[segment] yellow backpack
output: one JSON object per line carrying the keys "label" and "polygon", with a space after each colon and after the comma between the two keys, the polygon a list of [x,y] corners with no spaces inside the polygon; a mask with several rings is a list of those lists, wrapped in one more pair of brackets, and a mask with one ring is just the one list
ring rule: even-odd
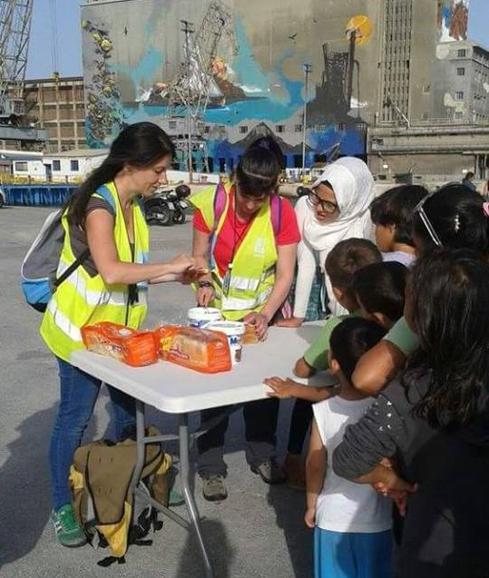
{"label": "yellow backpack", "polygon": [[[106,440],[99,440],[80,447],[75,451],[73,464],[70,469],[70,482],[74,511],[79,523],[84,529],[90,543],[95,547],[108,546],[111,552],[110,556],[98,562],[99,566],[108,566],[115,562],[124,563],[128,544],[150,545],[152,540],[143,540],[151,530],[156,531],[162,527],[162,523],[157,518],[157,509],[137,497],[134,504],[134,497],[129,491],[132,474],[136,464],[136,443],[134,439],[129,438],[116,444]],[[170,455],[162,451],[160,442],[145,445],[145,460],[140,483],[152,498],[167,507],[171,478],[172,460]],[[160,435],[156,428],[150,426],[147,430],[147,436]]]}

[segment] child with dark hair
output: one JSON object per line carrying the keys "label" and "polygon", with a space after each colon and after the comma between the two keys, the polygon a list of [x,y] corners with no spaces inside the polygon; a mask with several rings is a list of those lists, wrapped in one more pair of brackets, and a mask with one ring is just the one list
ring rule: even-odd
{"label": "child with dark hair", "polygon": [[391,328],[397,320],[403,316],[405,291],[408,269],[400,263],[394,261],[390,262],[375,263],[361,269],[355,273],[353,281],[353,290],[363,318],[374,320],[387,330]]}
{"label": "child with dark hair", "polygon": [[313,405],[314,416],[306,467],[307,505],[305,520],[307,527],[315,528],[314,541],[314,578],[391,578],[391,505],[389,500],[379,495],[369,486],[361,486],[339,477],[332,469],[332,458],[335,448],[341,443],[346,426],[357,422],[374,401],[355,390],[351,383],[351,377],[358,359],[382,338],[384,331],[376,322],[357,318],[343,320],[332,332],[330,342],[330,371],[336,375],[340,385],[336,396]]}
{"label": "child with dark hair", "polygon": [[[421,257],[437,247],[452,249],[467,248],[477,252],[485,259],[489,254],[489,213],[481,195],[468,189],[459,183],[452,183],[442,187],[434,193],[424,198],[416,207],[413,225],[413,238],[415,243],[417,256]],[[353,377],[353,381],[356,387],[371,395],[377,394],[404,366],[407,358],[417,350],[419,343],[417,336],[409,329],[404,318],[401,318],[392,328],[383,340],[360,360]]]}
{"label": "child with dark hair", "polygon": [[[290,486],[304,488],[304,467],[302,457],[303,444],[312,418],[311,402],[324,400],[331,395],[330,387],[313,387],[299,383],[293,380],[274,377],[264,380],[271,389],[270,396],[281,398],[295,397],[296,399],[291,419],[287,456],[284,463]],[[372,242],[364,239],[351,238],[337,244],[328,255],[325,266],[336,300],[349,312],[349,316],[359,316],[359,306],[353,290],[353,280],[355,272],[372,263],[381,263],[382,259],[380,252]],[[328,354],[331,334],[333,330],[346,316],[329,316],[318,337],[295,364],[294,373],[297,377],[306,378],[321,370],[328,369]]]}
{"label": "child with dark hair", "polygon": [[412,236],[412,226],[415,208],[422,199],[428,195],[428,191],[424,187],[416,185],[402,185],[388,190],[374,200],[370,207],[371,219],[375,226],[376,244],[383,253],[383,261],[398,261],[407,267],[415,260],[415,248]]}
{"label": "child with dark hair", "polygon": [[[487,492],[489,481],[489,351],[487,343],[489,320],[489,266],[478,252],[467,250],[437,249],[419,259],[413,268],[407,290],[406,319],[419,338],[420,354],[412,358],[403,378],[393,380],[378,396],[364,418],[347,428],[342,441],[334,452],[333,467],[336,474],[363,484],[382,484],[385,491],[409,491],[395,570],[397,578],[483,578],[488,575],[489,498]],[[381,463],[382,459],[397,457],[398,473]]]}
{"label": "child with dark hair", "polygon": [[[382,261],[381,253],[372,242],[365,239],[352,238],[338,243],[329,254],[326,260],[325,268],[331,281],[332,289],[336,299],[351,315],[356,315],[359,308],[359,304],[356,298],[353,283],[356,273],[365,267]],[[328,369],[328,358],[329,340],[332,330],[344,317],[337,317],[331,316],[327,320],[319,338],[306,350],[305,355],[296,362],[294,372],[298,377],[308,377],[319,370]]]}

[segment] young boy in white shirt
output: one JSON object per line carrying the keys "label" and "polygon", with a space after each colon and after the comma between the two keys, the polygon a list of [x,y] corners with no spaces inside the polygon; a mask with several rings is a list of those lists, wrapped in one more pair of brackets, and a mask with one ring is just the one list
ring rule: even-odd
{"label": "young boy in white shirt", "polygon": [[350,382],[352,373],[359,358],[382,338],[385,332],[376,322],[358,318],[350,318],[345,320],[332,331],[330,342],[330,371],[335,374],[340,384],[338,395],[313,405],[314,417],[306,466],[307,509],[305,516],[306,525],[315,529],[314,544],[314,558],[315,578],[388,578],[392,577],[391,564],[391,500],[379,495],[370,486],[356,484],[336,475],[331,465],[334,449],[341,443],[346,426],[359,420],[373,401],[354,389]]}

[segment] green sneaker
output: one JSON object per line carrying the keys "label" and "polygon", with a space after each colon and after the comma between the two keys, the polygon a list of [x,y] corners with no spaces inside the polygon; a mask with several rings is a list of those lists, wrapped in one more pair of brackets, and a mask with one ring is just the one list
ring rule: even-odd
{"label": "green sneaker", "polygon": [[70,504],[66,504],[57,510],[52,512],[52,519],[57,538],[60,544],[67,547],[80,547],[87,543],[87,539],[83,530],[78,523],[75,517],[72,505]]}

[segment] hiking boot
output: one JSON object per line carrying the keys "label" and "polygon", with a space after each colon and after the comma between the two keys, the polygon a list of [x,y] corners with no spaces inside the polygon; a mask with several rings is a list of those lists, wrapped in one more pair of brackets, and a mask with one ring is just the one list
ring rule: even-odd
{"label": "hiking boot", "polygon": [[223,476],[219,475],[211,475],[206,477],[202,478],[203,488],[203,497],[208,501],[222,501],[226,499],[228,494],[225,485]]}
{"label": "hiking boot", "polygon": [[73,509],[72,504],[66,504],[57,510],[52,512],[52,519],[57,539],[61,545],[68,547],[80,547],[87,543],[87,539],[83,530],[76,520]]}
{"label": "hiking boot", "polygon": [[301,455],[292,454],[288,453],[285,459],[284,468],[287,478],[287,485],[291,488],[299,490],[305,490],[305,466]]}
{"label": "hiking boot", "polygon": [[286,480],[286,476],[282,468],[272,459],[262,463],[257,466],[251,466],[251,471],[254,473],[259,475],[265,483],[270,484],[277,484],[282,483]]}

